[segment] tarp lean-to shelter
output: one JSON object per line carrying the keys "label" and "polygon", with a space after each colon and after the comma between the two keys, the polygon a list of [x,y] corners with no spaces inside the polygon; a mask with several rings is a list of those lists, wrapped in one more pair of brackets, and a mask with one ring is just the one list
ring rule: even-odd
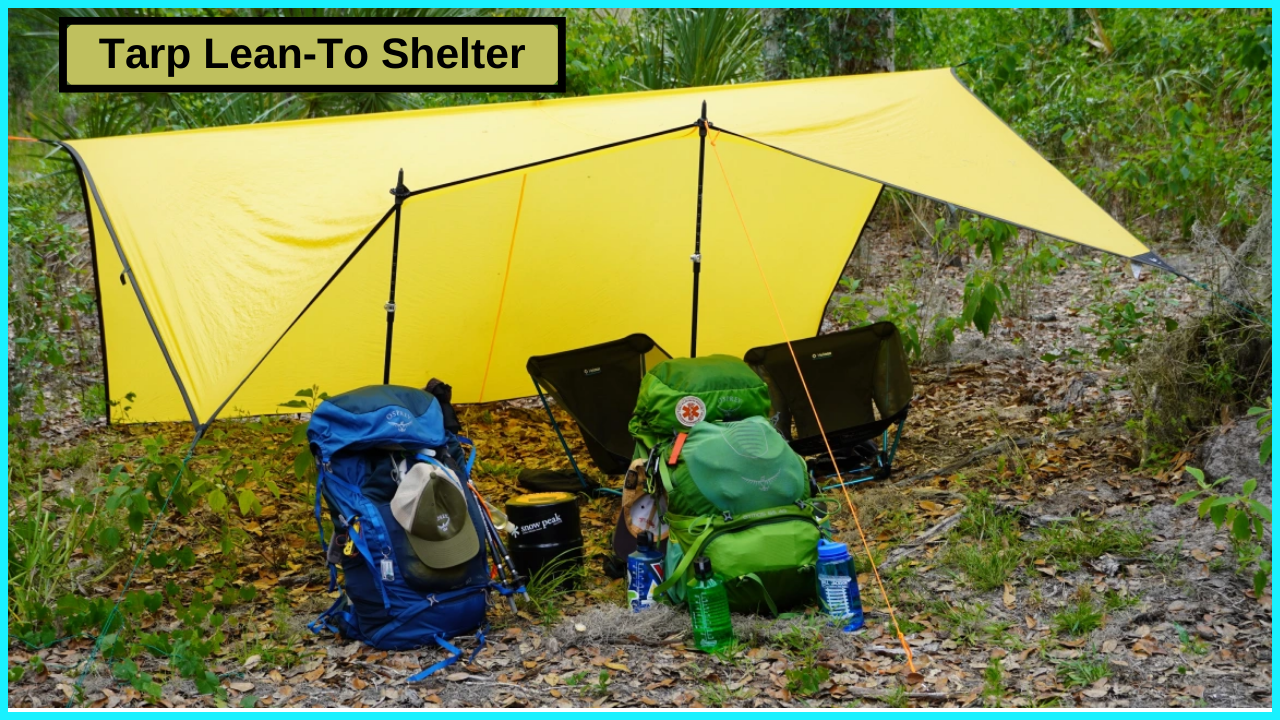
{"label": "tarp lean-to shelter", "polygon": [[[1021,140],[945,69],[640,93],[333,118],[66,142],[84,174],[102,311],[108,397],[133,401],[112,408],[112,421],[189,420],[203,426],[220,413],[269,414],[301,388],[317,385],[329,394],[383,381],[389,355],[391,383],[422,386],[431,375],[448,379],[459,402],[510,398],[528,395],[527,357],[607,341],[623,329],[641,329],[666,348],[683,348],[690,334],[691,268],[697,199],[700,107],[706,101],[712,136],[789,327],[816,329],[845,262],[885,185],[1167,270],[1165,264]],[[756,263],[741,242],[738,216],[722,181],[709,171],[703,182],[698,352],[735,354],[784,339],[766,318],[773,310],[752,277]],[[395,268],[394,342],[386,341],[393,252]],[[410,191],[390,196],[401,168]]]}

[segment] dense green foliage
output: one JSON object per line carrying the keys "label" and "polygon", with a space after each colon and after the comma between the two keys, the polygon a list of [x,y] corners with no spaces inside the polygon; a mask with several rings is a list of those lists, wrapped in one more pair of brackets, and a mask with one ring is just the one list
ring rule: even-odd
{"label": "dense green foliage", "polygon": [[901,11],[897,38],[901,67],[956,66],[961,78],[1004,120],[1122,222],[1157,241],[1187,233],[1194,221],[1221,227],[1235,242],[1264,203],[1270,203],[1271,121],[1271,10],[1053,10]]}

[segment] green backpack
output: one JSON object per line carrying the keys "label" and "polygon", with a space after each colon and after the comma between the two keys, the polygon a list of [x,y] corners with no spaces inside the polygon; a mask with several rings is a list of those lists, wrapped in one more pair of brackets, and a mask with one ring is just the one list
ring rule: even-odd
{"label": "green backpack", "polygon": [[[724,577],[731,610],[739,613],[778,612],[811,602],[815,595],[813,571],[816,564],[819,532],[806,465],[765,417],[770,406],[767,385],[740,360],[726,356],[671,360],[658,365],[644,378],[631,429],[639,441],[638,456],[647,456],[652,449],[667,502],[666,520],[670,528],[665,563],[665,579],[654,594],[683,603],[686,586],[692,581],[692,559],[706,554],[717,574]],[[673,467],[669,462],[678,432],[688,433]]]}

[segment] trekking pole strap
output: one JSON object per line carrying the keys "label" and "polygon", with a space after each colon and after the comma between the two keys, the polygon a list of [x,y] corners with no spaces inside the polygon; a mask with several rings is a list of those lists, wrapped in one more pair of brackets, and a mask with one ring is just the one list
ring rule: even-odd
{"label": "trekking pole strap", "polygon": [[477,451],[475,443],[469,438],[462,436],[456,436],[459,443],[469,446],[470,450],[468,458],[465,465],[465,473],[469,479],[471,475],[473,466],[477,456]]}

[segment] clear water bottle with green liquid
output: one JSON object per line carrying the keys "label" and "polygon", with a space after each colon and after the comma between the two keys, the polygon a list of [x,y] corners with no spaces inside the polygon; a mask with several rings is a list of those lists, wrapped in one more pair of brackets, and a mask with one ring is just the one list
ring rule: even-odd
{"label": "clear water bottle with green liquid", "polygon": [[701,555],[692,563],[696,582],[687,588],[687,600],[692,622],[694,649],[706,652],[715,652],[732,644],[735,639],[731,622],[726,589],[722,581],[714,575],[710,559]]}

